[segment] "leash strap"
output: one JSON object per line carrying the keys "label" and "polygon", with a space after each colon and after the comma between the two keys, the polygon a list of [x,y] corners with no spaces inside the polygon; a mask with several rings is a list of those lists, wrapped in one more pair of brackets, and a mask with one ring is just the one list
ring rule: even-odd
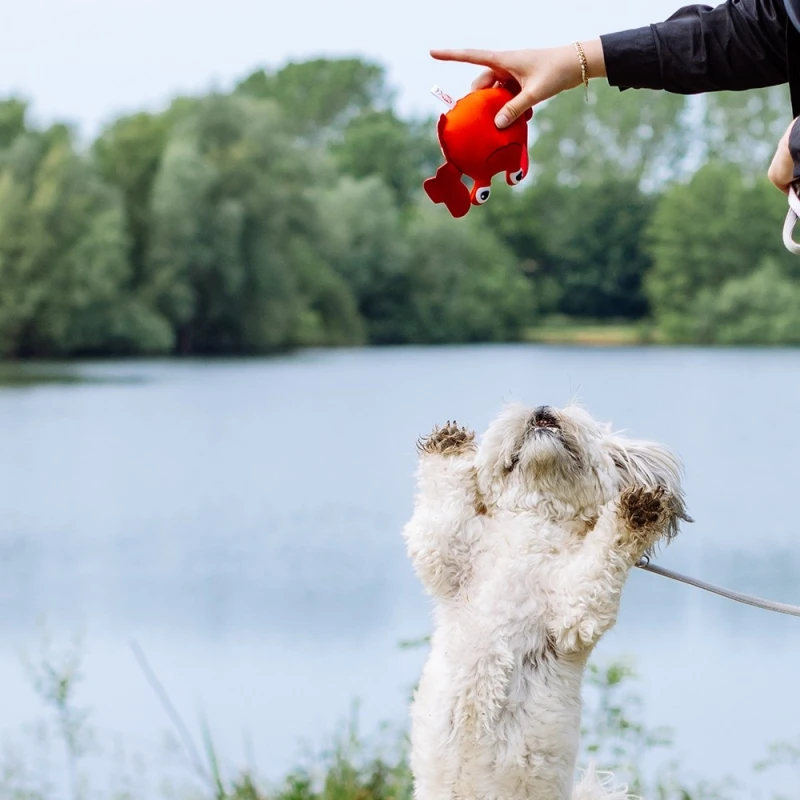
{"label": "leash strap", "polygon": [[651,564],[649,558],[645,556],[636,566],[643,570],[669,578],[704,590],[738,602],[766,610],[793,616],[800,617],[800,607],[768,600],[719,587],[701,580],[695,579],[657,565]]}
{"label": "leash strap", "polygon": [[800,199],[798,196],[796,187],[794,185],[790,187],[788,199],[789,207],[784,225],[783,234],[784,245],[788,251],[795,255],[800,255],[800,245],[795,241],[793,237],[795,225],[800,217]]}

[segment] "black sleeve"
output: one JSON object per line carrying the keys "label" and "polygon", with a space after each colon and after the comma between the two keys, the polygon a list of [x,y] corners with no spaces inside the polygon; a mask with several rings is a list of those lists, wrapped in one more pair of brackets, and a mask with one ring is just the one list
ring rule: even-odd
{"label": "black sleeve", "polygon": [[643,28],[601,36],[609,84],[623,88],[640,88],[661,89],[680,94],[692,94],[712,91],[753,89],[787,82],[786,41],[787,16],[782,0],[730,0],[716,8],[700,5],[683,7],[666,21]]}

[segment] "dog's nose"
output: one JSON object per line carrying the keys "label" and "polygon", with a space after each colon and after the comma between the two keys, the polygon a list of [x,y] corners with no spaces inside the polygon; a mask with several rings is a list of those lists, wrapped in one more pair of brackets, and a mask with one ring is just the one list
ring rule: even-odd
{"label": "dog's nose", "polygon": [[559,427],[558,418],[556,413],[552,407],[546,405],[537,407],[533,412],[532,417],[532,425],[537,428],[542,427]]}

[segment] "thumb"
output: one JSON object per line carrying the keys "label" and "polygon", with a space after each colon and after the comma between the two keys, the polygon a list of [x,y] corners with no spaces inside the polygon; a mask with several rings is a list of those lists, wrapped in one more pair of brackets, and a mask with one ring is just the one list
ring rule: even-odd
{"label": "thumb", "polygon": [[533,99],[527,92],[520,92],[502,108],[495,118],[495,123],[498,128],[506,128],[524,114],[533,104]]}

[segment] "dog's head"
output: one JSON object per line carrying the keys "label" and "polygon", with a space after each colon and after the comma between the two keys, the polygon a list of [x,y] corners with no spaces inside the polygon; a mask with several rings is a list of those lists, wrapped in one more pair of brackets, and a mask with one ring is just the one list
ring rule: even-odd
{"label": "dog's head", "polygon": [[530,508],[543,502],[556,509],[561,505],[589,518],[627,486],[661,487],[668,492],[674,516],[664,531],[669,540],[677,533],[679,519],[687,519],[678,460],[667,448],[654,443],[632,440],[612,432],[610,426],[598,423],[580,406],[572,405],[559,409],[549,406],[542,406],[532,409],[519,405],[510,405],[505,408],[483,436],[477,455],[477,464],[480,489],[488,503],[512,509]]}

